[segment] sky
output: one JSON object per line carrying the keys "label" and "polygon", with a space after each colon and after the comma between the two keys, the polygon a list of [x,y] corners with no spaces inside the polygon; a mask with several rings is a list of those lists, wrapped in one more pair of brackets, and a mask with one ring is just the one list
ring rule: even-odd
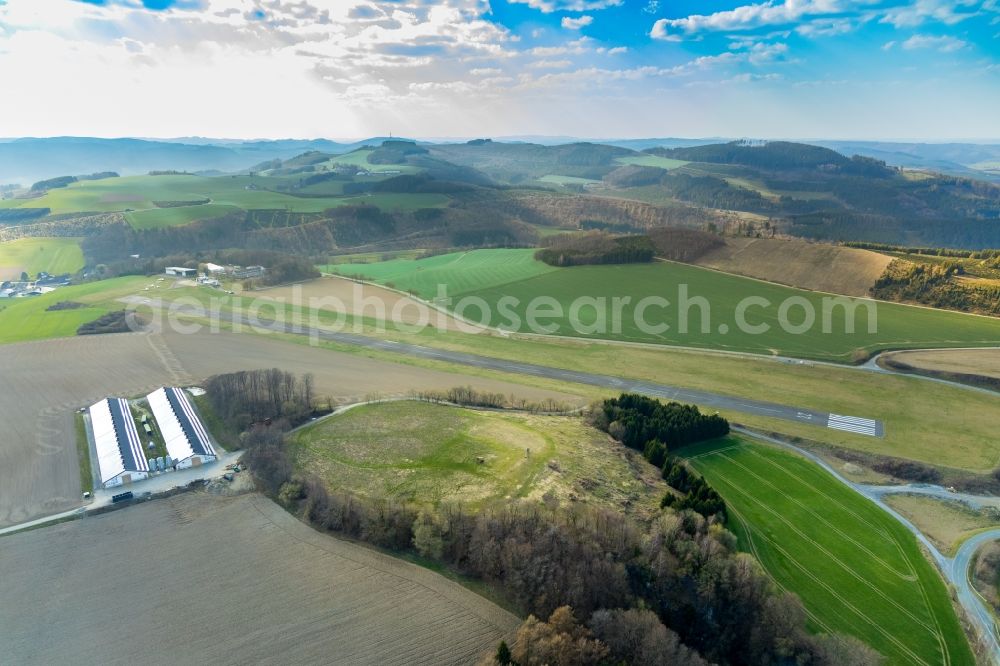
{"label": "sky", "polygon": [[417,138],[529,136],[534,135],[600,138],[707,137],[950,140],[1000,139],[1000,0],[769,0],[755,4],[718,0],[167,0],[0,0],[0,136],[98,136],[270,138],[358,138],[390,134]]}

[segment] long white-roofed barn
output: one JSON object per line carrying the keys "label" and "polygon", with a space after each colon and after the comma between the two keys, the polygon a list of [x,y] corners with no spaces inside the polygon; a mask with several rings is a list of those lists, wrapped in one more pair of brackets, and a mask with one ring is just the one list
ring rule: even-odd
{"label": "long white-roofed barn", "polygon": [[162,387],[147,396],[148,403],[163,437],[170,459],[178,470],[216,460],[217,454],[205,429],[184,391],[178,388]]}
{"label": "long white-roofed barn", "polygon": [[127,401],[120,398],[107,398],[89,407],[90,421],[97,454],[101,483],[106,488],[114,487],[140,480],[148,477],[149,467],[143,451],[142,443]]}

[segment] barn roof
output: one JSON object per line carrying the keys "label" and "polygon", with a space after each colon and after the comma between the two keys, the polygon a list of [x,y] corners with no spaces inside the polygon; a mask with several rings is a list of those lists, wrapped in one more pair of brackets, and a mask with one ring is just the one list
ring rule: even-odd
{"label": "barn roof", "polygon": [[89,410],[102,483],[105,483],[126,471],[148,471],[149,469],[135,423],[126,400],[119,398],[108,398],[92,405]]}
{"label": "barn roof", "polygon": [[194,410],[183,390],[170,387],[163,387],[146,396],[165,442],[169,456],[176,461],[184,460],[194,455],[216,455],[207,432]]}

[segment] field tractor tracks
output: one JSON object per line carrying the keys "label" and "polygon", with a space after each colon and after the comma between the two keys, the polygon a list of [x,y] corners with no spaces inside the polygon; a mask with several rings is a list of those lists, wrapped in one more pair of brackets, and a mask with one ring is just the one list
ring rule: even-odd
{"label": "field tractor tracks", "polygon": [[161,335],[156,333],[151,333],[146,336],[147,342],[154,353],[161,362],[170,376],[173,383],[180,386],[194,384],[193,377],[189,374],[180,361],[169,348]]}

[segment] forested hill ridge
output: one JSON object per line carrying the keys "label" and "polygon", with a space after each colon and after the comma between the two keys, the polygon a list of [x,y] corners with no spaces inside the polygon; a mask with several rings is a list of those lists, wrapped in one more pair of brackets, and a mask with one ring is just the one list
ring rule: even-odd
{"label": "forested hill ridge", "polygon": [[819,170],[824,172],[883,178],[889,177],[897,171],[887,166],[885,162],[857,155],[849,157],[830,149],[806,144],[778,141],[761,143],[738,141],[729,143],[675,148],[653,148],[643,151],[649,154],[693,162],[702,162],[720,164],[732,164],[774,171],[807,170]]}
{"label": "forested hill ridge", "polygon": [[[905,168],[869,157],[843,154],[829,148],[792,142],[734,142],[637,149],[589,142],[549,145],[479,139],[458,143],[433,143],[396,139],[374,139],[361,145],[292,141],[189,144],[132,140],[56,139],[0,141],[0,174],[11,167],[11,155],[25,155],[26,146],[37,146],[36,154],[19,165],[45,163],[55,170],[31,185],[3,188],[0,203],[0,238],[48,235],[85,236],[103,233],[104,226],[79,221],[99,214],[120,213],[134,230],[169,229],[167,243],[175,251],[191,238],[211,236],[211,247],[261,246],[286,251],[425,249],[495,245],[536,245],[548,228],[563,231],[600,230],[618,234],[645,233],[660,227],[681,227],[755,237],[786,237],[979,250],[1000,247],[1000,186],[985,181]],[[149,253],[149,242],[127,244]],[[148,175],[130,176],[140,166],[149,168]],[[81,173],[96,173],[97,180],[83,181]],[[208,164],[221,168],[210,173],[197,169]]]}

